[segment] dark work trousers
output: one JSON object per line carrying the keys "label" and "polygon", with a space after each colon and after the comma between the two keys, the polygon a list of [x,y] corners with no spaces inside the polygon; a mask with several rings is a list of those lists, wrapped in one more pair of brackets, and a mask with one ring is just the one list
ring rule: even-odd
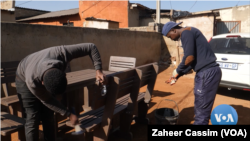
{"label": "dark work trousers", "polygon": [[43,127],[44,139],[46,141],[55,141],[55,129],[54,112],[41,103],[41,101],[34,96],[30,91],[27,86],[25,82],[21,80],[20,80],[17,75],[16,80],[16,87],[19,100],[21,103],[23,110],[23,115],[26,121],[25,125],[25,129],[26,141],[38,141],[39,139],[39,126],[41,120],[42,122]]}
{"label": "dark work trousers", "polygon": [[195,77],[195,85],[194,90],[195,100],[194,104],[195,120],[193,124],[194,125],[208,125],[212,108],[214,103],[215,98],[218,87],[221,80],[222,73],[220,67],[218,66],[214,66],[216,67],[212,67],[197,73]]}

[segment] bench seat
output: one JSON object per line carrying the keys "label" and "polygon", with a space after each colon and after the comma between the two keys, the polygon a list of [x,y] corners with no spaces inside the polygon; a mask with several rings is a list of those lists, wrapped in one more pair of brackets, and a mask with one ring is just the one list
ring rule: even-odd
{"label": "bench seat", "polygon": [[24,119],[10,114],[6,112],[1,112],[1,137],[2,141],[10,141],[11,139],[11,134],[15,132],[18,132],[18,136],[19,140],[24,141],[25,141],[25,137],[24,128],[25,121]]}
{"label": "bench seat", "polygon": [[10,96],[1,98],[1,105],[8,106],[10,106],[11,105],[19,102],[18,96],[17,95],[14,95]]}
{"label": "bench seat", "polygon": [[[87,132],[91,132],[102,122],[102,118],[104,110],[104,106],[103,106],[99,108],[98,109],[89,111],[80,115],[79,116],[79,120],[81,124],[81,127],[85,129]],[[117,99],[113,115],[119,114],[119,113],[127,108],[129,96],[131,94],[128,94],[124,96],[118,99]],[[141,101],[144,98],[145,94],[146,93],[139,93],[137,101]],[[67,126],[74,127],[69,121],[68,119],[67,121],[65,121]]]}

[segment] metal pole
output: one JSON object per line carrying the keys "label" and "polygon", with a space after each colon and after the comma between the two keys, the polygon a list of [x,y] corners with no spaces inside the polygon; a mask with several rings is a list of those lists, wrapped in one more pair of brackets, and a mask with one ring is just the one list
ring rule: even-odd
{"label": "metal pole", "polygon": [[155,4],[157,5],[156,10],[156,23],[159,24],[160,22],[160,0],[156,0],[157,3]]}

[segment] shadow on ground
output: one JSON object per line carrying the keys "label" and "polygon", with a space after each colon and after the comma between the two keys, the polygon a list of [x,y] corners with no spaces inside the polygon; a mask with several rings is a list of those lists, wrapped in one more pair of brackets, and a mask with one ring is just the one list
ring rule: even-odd
{"label": "shadow on ground", "polygon": [[169,92],[167,92],[155,90],[153,92],[152,98],[155,97],[165,97],[173,94],[175,93]]}
{"label": "shadow on ground", "polygon": [[237,125],[250,125],[250,108],[244,107],[241,105],[229,105],[231,106],[235,109],[238,115],[238,120]]}
{"label": "shadow on ground", "polygon": [[194,107],[190,107],[186,108],[182,109],[183,110],[179,113],[178,124],[179,125],[191,125],[191,123],[194,119]]}
{"label": "shadow on ground", "polygon": [[[237,125],[250,125],[250,108],[244,107],[241,105],[229,105],[231,106],[235,109],[238,115],[238,120]],[[191,124],[194,120],[194,115],[189,113],[194,113],[194,107],[188,107],[190,108],[185,108],[180,112],[179,117],[178,124],[181,125],[187,125]]]}
{"label": "shadow on ground", "polygon": [[158,74],[159,74],[164,71],[170,67],[170,63],[169,65],[159,65],[159,70]]}
{"label": "shadow on ground", "polygon": [[250,93],[249,91],[237,90],[236,89],[228,90],[228,89],[223,87],[219,87],[219,90],[218,88],[217,94],[226,96],[235,98],[239,99],[248,100],[250,101]]}

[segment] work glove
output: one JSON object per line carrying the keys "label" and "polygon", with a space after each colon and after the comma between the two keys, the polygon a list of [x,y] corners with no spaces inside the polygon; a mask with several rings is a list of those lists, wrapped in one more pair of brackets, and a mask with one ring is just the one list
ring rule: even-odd
{"label": "work glove", "polygon": [[169,80],[168,80],[164,82],[168,84],[169,82],[171,86],[172,85],[176,83],[177,79],[177,78],[179,75],[176,70],[176,68],[172,73],[172,74]]}

